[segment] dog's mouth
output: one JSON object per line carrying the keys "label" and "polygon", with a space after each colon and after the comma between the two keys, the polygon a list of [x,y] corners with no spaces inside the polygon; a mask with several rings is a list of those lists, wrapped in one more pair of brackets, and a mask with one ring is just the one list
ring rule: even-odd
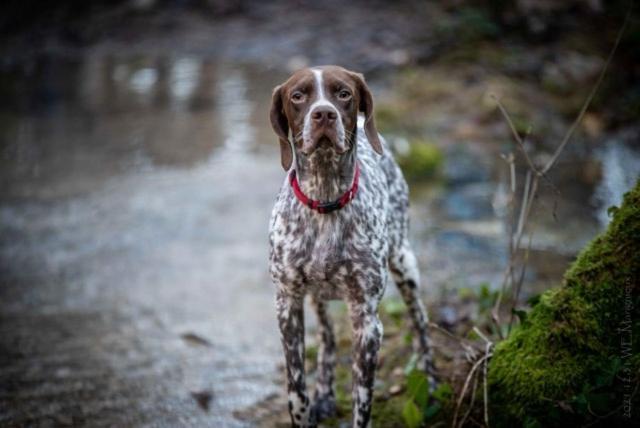
{"label": "dog's mouth", "polygon": [[334,141],[330,137],[325,134],[323,134],[318,140],[316,144],[318,148],[332,148],[336,145]]}
{"label": "dog's mouth", "polygon": [[332,151],[338,154],[344,154],[347,150],[346,144],[343,138],[341,138],[335,130],[327,130],[323,129],[312,133],[311,137],[303,141],[301,152],[306,155],[311,155],[315,150]]}

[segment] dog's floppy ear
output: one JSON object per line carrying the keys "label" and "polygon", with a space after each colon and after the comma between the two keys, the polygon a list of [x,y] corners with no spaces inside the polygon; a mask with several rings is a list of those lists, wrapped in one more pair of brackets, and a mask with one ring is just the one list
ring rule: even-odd
{"label": "dog's floppy ear", "polygon": [[364,112],[365,118],[364,127],[367,138],[375,152],[379,154],[383,152],[382,147],[376,127],[373,115],[373,97],[368,87],[365,82],[363,74],[351,72],[351,74],[356,83],[357,88],[359,92],[359,100],[360,98],[359,111]]}
{"label": "dog's floppy ear", "polygon": [[291,166],[293,158],[292,148],[288,138],[289,130],[289,124],[283,109],[283,106],[281,90],[282,86],[276,86],[274,89],[272,99],[272,105],[270,111],[270,119],[272,127],[279,139],[281,155],[281,164],[285,171],[289,170]]}

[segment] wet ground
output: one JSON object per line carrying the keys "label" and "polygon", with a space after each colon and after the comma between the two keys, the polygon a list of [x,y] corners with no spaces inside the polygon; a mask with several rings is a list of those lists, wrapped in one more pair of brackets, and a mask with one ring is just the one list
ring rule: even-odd
{"label": "wet ground", "polygon": [[[148,423],[175,426],[187,422],[197,426],[234,426],[229,412],[278,390],[271,380],[279,348],[272,308],[273,297],[265,267],[267,223],[271,204],[282,178],[263,114],[273,81],[263,74],[255,86],[257,71],[184,59],[170,64],[170,80],[149,84],[153,68],[130,67],[130,61],[45,64],[33,80],[42,86],[26,89],[38,108],[19,115],[5,113],[1,222],[2,232],[2,319],[1,422],[20,424],[90,421],[99,425],[138,425]],[[207,392],[211,394],[208,413],[198,408],[190,393]],[[48,74],[64,77],[62,83],[39,77]],[[199,101],[191,96],[196,89]]]}
{"label": "wet ground", "polygon": [[[253,426],[246,409],[269,396],[282,393],[279,377],[280,350],[273,310],[273,293],[267,273],[267,224],[272,202],[284,177],[267,117],[271,88],[287,76],[286,65],[278,68],[253,58],[239,60],[222,55],[140,53],[140,46],[127,53],[109,47],[73,56],[50,55],[4,67],[0,77],[4,97],[0,113],[0,425],[15,426]],[[446,159],[439,179],[412,185],[412,236],[431,298],[456,288],[498,283],[507,258],[504,198],[508,177],[499,154],[503,148],[476,142],[471,131],[453,139],[451,131],[462,118],[450,115],[446,122],[435,113],[424,120],[433,125],[428,138],[439,142]],[[575,253],[607,223],[606,210],[640,172],[638,151],[625,142],[637,137],[623,134],[601,135],[593,145],[576,151],[579,161],[562,163],[553,183],[563,191],[560,199],[547,190],[541,197],[528,281],[539,289],[556,282]],[[382,104],[394,87],[395,71],[381,71],[370,80]],[[444,109],[458,100],[436,101]],[[233,416],[235,411],[245,411],[242,422]],[[305,58],[290,58],[292,63],[305,63]],[[497,130],[509,140],[504,127]]]}

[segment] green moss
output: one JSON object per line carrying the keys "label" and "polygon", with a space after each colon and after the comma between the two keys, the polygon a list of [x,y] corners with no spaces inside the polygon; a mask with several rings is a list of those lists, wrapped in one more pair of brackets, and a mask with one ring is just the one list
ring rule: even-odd
{"label": "green moss", "polygon": [[631,348],[624,348],[625,328],[629,328],[635,337],[640,336],[640,180],[635,188],[625,196],[622,206],[613,210],[613,219],[607,230],[588,245],[566,273],[563,287],[545,292],[524,323],[506,340],[497,345],[490,367],[489,374],[491,401],[496,426],[511,426],[519,421],[546,426],[570,423],[584,423],[592,418],[593,409],[598,408],[610,411],[623,403],[623,395],[630,392],[638,381],[637,376],[640,369],[640,340],[635,340]]}
{"label": "green moss", "polygon": [[318,347],[315,345],[307,345],[305,348],[305,358],[310,364],[314,364],[315,365],[317,359],[318,353]]}
{"label": "green moss", "polygon": [[442,165],[444,157],[442,152],[439,147],[433,144],[418,140],[413,140],[410,145],[410,151],[405,155],[399,155],[398,160],[399,164],[408,180],[429,178],[433,177],[439,170]]}
{"label": "green moss", "polygon": [[376,426],[393,428],[398,427],[406,427],[402,418],[402,410],[406,403],[407,398],[403,396],[398,396],[387,399],[374,399],[374,402],[372,412],[372,419]]}

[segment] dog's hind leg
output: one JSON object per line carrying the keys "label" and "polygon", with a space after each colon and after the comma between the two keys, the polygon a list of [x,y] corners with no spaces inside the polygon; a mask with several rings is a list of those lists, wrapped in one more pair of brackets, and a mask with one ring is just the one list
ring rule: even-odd
{"label": "dog's hind leg", "polygon": [[336,412],[336,405],[333,385],[336,360],[336,344],[331,320],[327,311],[327,303],[312,295],[311,303],[316,313],[318,321],[318,326],[317,339],[318,345],[317,372],[314,403],[316,414],[318,421],[334,416]]}
{"label": "dog's hind leg", "polygon": [[316,423],[306,391],[304,360],[304,315],[303,296],[292,296],[279,289],[276,300],[277,316],[281,334],[281,339],[285,355],[288,389],[288,398],[289,410],[293,427],[315,427]]}
{"label": "dog's hind leg", "polygon": [[428,333],[428,317],[427,312],[419,296],[418,292],[420,281],[417,261],[409,243],[405,240],[399,248],[393,249],[389,261],[390,271],[401,295],[408,309],[414,333],[414,348],[418,356],[417,367],[427,373],[431,391],[437,386],[437,378],[433,359],[432,348]]}

